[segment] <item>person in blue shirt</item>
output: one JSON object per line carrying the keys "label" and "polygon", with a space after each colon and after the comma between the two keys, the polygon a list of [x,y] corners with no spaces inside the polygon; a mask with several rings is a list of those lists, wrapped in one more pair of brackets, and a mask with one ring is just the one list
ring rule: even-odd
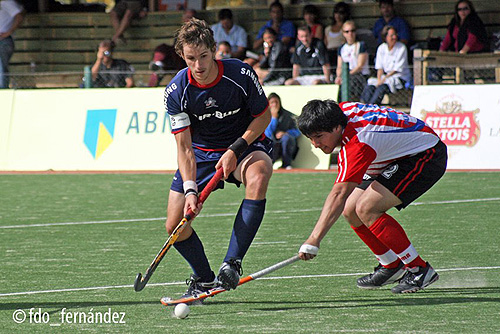
{"label": "person in blue shirt", "polygon": [[209,25],[204,21],[193,18],[182,26],[176,34],[175,50],[186,62],[187,68],[179,71],[166,88],[164,95],[165,106],[176,142],[178,167],[171,185],[168,202],[166,228],[170,235],[189,209],[198,215],[202,206],[198,201],[198,192],[203,189],[219,168],[223,168],[223,179],[216,188],[223,189],[226,182],[245,186],[245,196],[236,215],[228,249],[217,277],[212,270],[204,250],[204,246],[190,224],[184,229],[174,246],[190,265],[193,271],[185,296],[200,294],[220,285],[227,290],[236,289],[241,273],[241,262],[252,242],[263,219],[265,208],[267,187],[272,174],[272,141],[263,135],[271,119],[267,98],[253,69],[247,64],[237,59],[215,60],[216,43]]}
{"label": "person in blue shirt", "polygon": [[297,127],[294,114],[282,107],[280,95],[271,92],[268,97],[272,118],[270,123],[265,132],[266,136],[272,140],[273,140],[273,163],[281,157],[282,159],[282,165],[280,168],[290,169],[292,168],[291,164],[298,151],[297,140],[301,133]]}
{"label": "person in blue shirt", "polygon": [[261,27],[254,42],[253,46],[253,50],[257,50],[262,47],[263,43],[263,35],[267,27],[273,28],[277,35],[277,39],[281,41],[286,47],[290,48],[294,46],[296,34],[296,29],[294,24],[290,20],[285,20],[283,16],[284,10],[283,5],[279,1],[275,1],[269,6],[270,16],[271,20],[267,21],[265,25]]}
{"label": "person in blue shirt", "polygon": [[233,12],[229,9],[225,8],[218,11],[218,15],[219,23],[210,26],[214,33],[214,38],[217,44],[219,44],[224,41],[229,43],[231,47],[231,57],[236,58],[242,59],[245,54],[247,46],[247,33],[244,28],[238,25],[234,24],[233,19]]}
{"label": "person in blue shirt", "polygon": [[379,0],[379,8],[381,13],[381,17],[376,21],[373,28],[373,32],[374,36],[377,40],[379,45],[383,43],[384,41],[381,34],[382,30],[386,25],[390,25],[396,29],[399,39],[399,41],[408,46],[411,38],[411,34],[409,25],[404,19],[399,16],[397,16],[395,12],[393,0]]}

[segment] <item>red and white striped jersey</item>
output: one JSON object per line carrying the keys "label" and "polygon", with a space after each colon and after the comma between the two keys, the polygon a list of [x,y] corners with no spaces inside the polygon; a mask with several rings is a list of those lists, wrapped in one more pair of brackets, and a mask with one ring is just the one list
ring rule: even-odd
{"label": "red and white striped jersey", "polygon": [[434,146],[438,143],[439,137],[426,123],[419,119],[391,108],[374,105],[350,102],[344,102],[339,105],[348,118],[348,123],[342,134],[342,144],[338,159],[338,174],[336,182],[352,182],[361,183],[364,174],[377,175],[381,173],[388,164],[403,157],[414,155]]}

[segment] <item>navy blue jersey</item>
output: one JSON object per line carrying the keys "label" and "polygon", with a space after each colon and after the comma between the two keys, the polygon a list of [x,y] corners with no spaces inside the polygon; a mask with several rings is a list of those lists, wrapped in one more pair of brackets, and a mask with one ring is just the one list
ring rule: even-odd
{"label": "navy blue jersey", "polygon": [[193,147],[208,151],[223,151],[238,138],[242,136],[252,121],[266,111],[268,104],[267,98],[252,67],[236,59],[227,59],[217,61],[219,73],[215,81],[207,85],[202,85],[196,82],[188,68],[181,70],[172,80],[167,87],[164,94],[165,108],[169,115],[171,130],[174,134],[191,128]]}

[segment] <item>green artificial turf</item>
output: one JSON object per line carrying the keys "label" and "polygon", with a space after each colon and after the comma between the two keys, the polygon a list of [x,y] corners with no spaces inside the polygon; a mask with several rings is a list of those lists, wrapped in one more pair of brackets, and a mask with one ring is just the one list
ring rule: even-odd
{"label": "green artificial turf", "polygon": [[[41,175],[0,175],[0,230],[0,333],[88,332],[93,333],[330,333],[338,332],[359,333],[500,333],[500,254],[498,221],[500,214],[500,173],[447,173],[441,181],[413,205],[402,211],[389,211],[404,227],[417,250],[441,274],[440,281],[413,295],[392,295],[389,287],[378,290],[359,290],[355,284],[356,278],[371,271],[376,264],[375,258],[341,218],[323,241],[318,258],[307,262],[300,261],[262,278],[207,300],[204,306],[191,307],[191,313],[185,321],[172,317],[173,307],[163,307],[158,300],[163,296],[178,297],[186,288],[184,281],[190,274],[190,268],[172,247],[143,291],[135,292],[132,287],[136,274],[145,271],[167,238],[164,225],[168,191],[172,176],[167,174]],[[256,238],[243,263],[245,276],[292,256],[309,235],[335,177],[333,173],[274,174],[268,191],[266,215]],[[205,203],[202,213],[193,223],[201,239],[214,270],[218,270],[226,251],[234,217],[245,191],[228,184],[225,190],[214,192]],[[107,313],[126,323],[90,323],[90,317]],[[26,313],[26,321],[18,324],[12,318]],[[34,323],[41,320],[34,315],[45,313],[46,323]],[[63,311],[77,317],[61,319]]]}

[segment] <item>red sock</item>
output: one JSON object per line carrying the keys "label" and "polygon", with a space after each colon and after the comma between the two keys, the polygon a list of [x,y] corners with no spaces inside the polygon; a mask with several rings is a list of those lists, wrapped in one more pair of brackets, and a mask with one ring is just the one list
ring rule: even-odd
{"label": "red sock", "polygon": [[354,231],[360,238],[371,250],[375,255],[377,259],[384,267],[389,268],[394,268],[399,265],[400,261],[395,252],[390,249],[385,245],[363,224],[362,226],[356,227],[351,226]]}
{"label": "red sock", "polygon": [[389,248],[393,250],[397,255],[405,264],[406,267],[413,267],[417,266],[426,267],[426,264],[419,255],[409,240],[402,226],[392,217],[385,213],[376,220],[370,228],[369,228],[378,239]]}

